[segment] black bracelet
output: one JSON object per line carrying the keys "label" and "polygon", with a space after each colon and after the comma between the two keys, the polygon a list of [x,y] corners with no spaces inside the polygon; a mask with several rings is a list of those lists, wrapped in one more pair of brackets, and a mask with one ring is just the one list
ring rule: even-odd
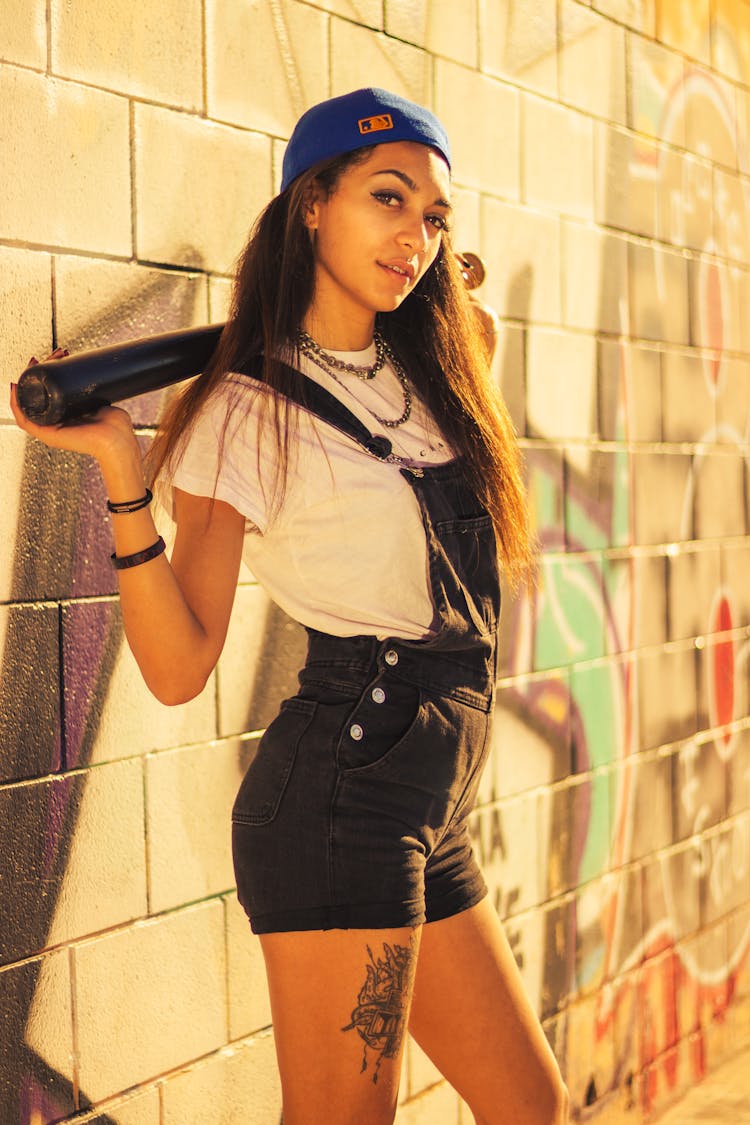
{"label": "black bracelet", "polygon": [[136,500],[118,503],[114,503],[107,499],[107,507],[110,512],[116,514],[129,514],[140,510],[148,506],[153,499],[153,495],[150,489],[146,488],[145,495]]}
{"label": "black bracelet", "polygon": [[166,545],[163,538],[159,536],[158,540],[151,546],[143,550],[130,555],[119,557],[114,553],[111,556],[111,561],[115,569],[120,570],[126,569],[140,565],[149,561],[157,557],[164,552]]}

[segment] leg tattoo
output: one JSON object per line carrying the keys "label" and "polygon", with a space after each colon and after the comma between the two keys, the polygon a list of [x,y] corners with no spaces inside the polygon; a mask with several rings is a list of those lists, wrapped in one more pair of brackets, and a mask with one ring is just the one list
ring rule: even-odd
{"label": "leg tattoo", "polygon": [[380,1065],[384,1058],[393,1058],[398,1055],[406,1028],[412,981],[417,957],[412,938],[407,946],[383,944],[384,956],[376,959],[368,945],[369,962],[366,966],[366,979],[359,992],[357,1004],[352,1012],[351,1021],[342,1031],[356,1030],[364,1043],[361,1072],[367,1070],[368,1048],[377,1055],[372,1081],[377,1084]]}

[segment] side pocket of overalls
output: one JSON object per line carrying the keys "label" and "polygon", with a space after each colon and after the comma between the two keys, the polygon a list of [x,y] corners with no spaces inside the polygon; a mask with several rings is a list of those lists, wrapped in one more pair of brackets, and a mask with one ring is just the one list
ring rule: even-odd
{"label": "side pocket of overalls", "polygon": [[295,697],[283,702],[279,713],[269,726],[261,738],[255,754],[248,767],[235,800],[232,812],[232,820],[237,823],[261,825],[270,823],[276,816],[292,770],[300,743],[316,712],[317,704],[313,701]]}

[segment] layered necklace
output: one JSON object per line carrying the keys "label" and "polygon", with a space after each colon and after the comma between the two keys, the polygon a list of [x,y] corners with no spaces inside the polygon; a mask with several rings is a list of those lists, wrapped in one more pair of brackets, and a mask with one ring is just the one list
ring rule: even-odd
{"label": "layered necklace", "polygon": [[374,362],[370,365],[358,365],[344,361],[326,351],[304,330],[299,330],[297,337],[297,342],[300,352],[331,377],[346,390],[350,391],[349,385],[336,373],[352,374],[366,382],[372,380],[384,367],[388,360],[401,386],[404,400],[403,413],[397,419],[385,419],[365,405],[369,413],[382,425],[389,428],[399,427],[408,421],[412,408],[412,395],[409,389],[405,370],[379,331],[375,331],[373,338],[376,353]]}

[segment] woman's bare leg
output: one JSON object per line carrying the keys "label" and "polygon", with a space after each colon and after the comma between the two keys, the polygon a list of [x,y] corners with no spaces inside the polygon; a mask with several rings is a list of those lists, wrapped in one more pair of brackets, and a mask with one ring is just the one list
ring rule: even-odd
{"label": "woman's bare leg", "polygon": [[267,971],[284,1106],[284,1125],[351,1125],[364,1121],[371,1125],[390,1125],[395,1115],[403,1051],[421,931],[401,928],[386,930],[336,930],[270,934],[260,936]]}
{"label": "woman's bare leg", "polygon": [[470,1106],[478,1125],[562,1125],[567,1119],[567,1094],[555,1058],[529,1001],[505,933],[487,897],[475,907],[450,918],[423,926],[409,1027],[417,1042]]}

